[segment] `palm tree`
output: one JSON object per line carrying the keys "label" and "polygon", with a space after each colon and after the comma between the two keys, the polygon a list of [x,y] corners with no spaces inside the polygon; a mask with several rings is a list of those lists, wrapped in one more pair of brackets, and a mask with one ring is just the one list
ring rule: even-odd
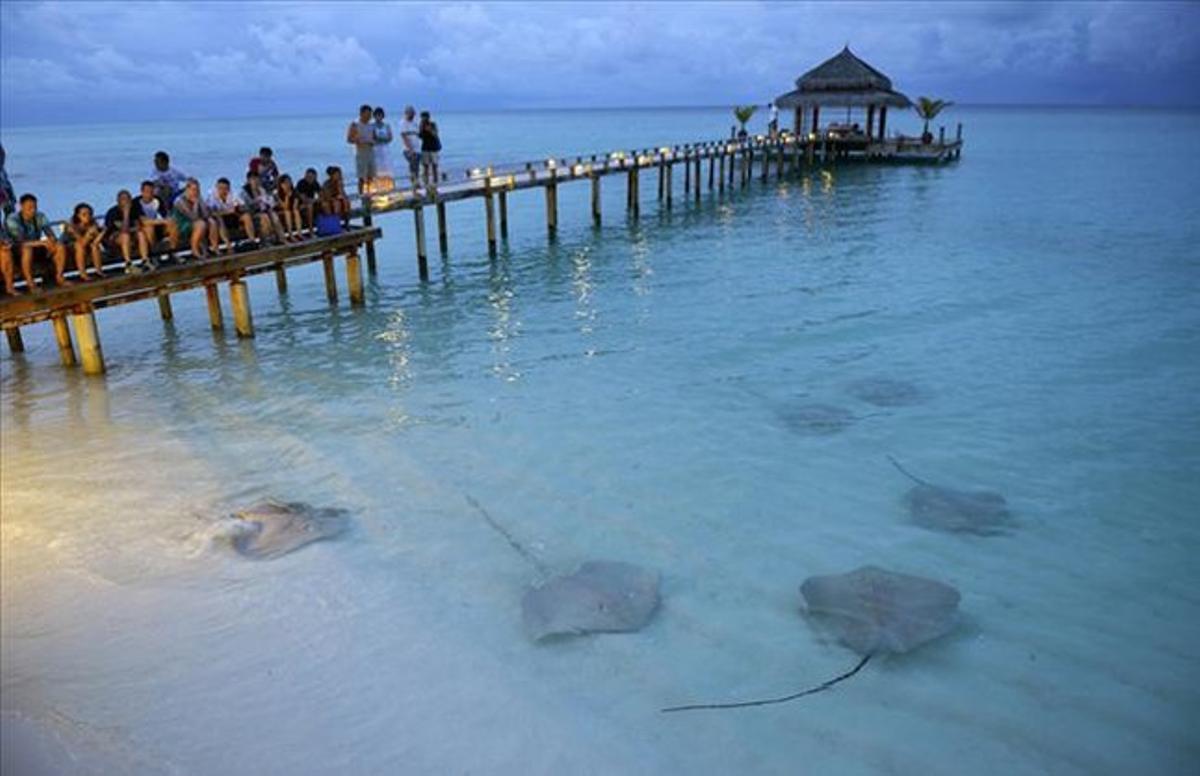
{"label": "palm tree", "polygon": [[746,125],[756,111],[758,106],[756,105],[745,105],[747,106],[734,107],[733,111],[742,131],[745,131]]}
{"label": "palm tree", "polygon": [[929,123],[938,116],[943,109],[953,104],[953,102],[921,96],[913,107],[920,118],[924,120],[924,127],[922,137],[923,141],[927,143],[931,140],[932,136],[929,131]]}

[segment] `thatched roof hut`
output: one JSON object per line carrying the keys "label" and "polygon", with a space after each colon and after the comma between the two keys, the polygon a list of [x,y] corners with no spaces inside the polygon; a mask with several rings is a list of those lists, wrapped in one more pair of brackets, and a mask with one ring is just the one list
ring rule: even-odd
{"label": "thatched roof hut", "polygon": [[806,112],[811,109],[812,120],[807,131],[819,131],[819,111],[820,107],[845,108],[865,108],[867,112],[866,136],[871,137],[874,133],[874,116],[878,108],[880,117],[879,137],[883,138],[887,107],[907,108],[912,104],[905,95],[893,89],[890,78],[858,57],[846,46],[841,52],[803,74],[796,81],[796,89],[775,99],[775,104],[782,109],[795,109],[797,134],[805,131]]}

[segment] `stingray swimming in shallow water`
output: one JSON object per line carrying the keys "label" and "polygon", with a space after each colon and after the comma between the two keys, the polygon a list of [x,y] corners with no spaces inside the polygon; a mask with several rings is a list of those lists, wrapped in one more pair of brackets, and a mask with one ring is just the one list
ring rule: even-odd
{"label": "stingray swimming in shallow water", "polygon": [[913,521],[922,527],[932,530],[955,533],[968,533],[987,536],[1000,534],[1012,524],[1012,518],[1005,499],[1001,494],[993,491],[965,491],[934,484],[917,477],[905,469],[896,459],[888,456],[893,465],[903,474],[916,483],[905,496]]}
{"label": "stingray swimming in shallow water", "polygon": [[853,396],[867,403],[880,407],[900,407],[918,404],[925,400],[925,393],[915,384],[903,380],[881,377],[871,377],[857,380],[847,384],[847,391]]}
{"label": "stingray swimming in shallow water", "polygon": [[480,514],[492,529],[499,533],[514,550],[536,569],[542,581],[528,589],[522,599],[523,626],[535,642],[554,636],[567,636],[606,632],[628,632],[640,630],[651,618],[659,605],[659,574],[626,562],[597,560],[587,561],[570,574],[551,576],[549,568],[518,540],[470,495],[465,498]]}
{"label": "stingray swimming in shallow water", "polygon": [[957,622],[960,593],[954,588],[936,580],[885,570],[870,565],[847,573],[809,577],[800,587],[807,615],[833,630],[840,642],[862,657],[852,669],[821,684],[784,696],[740,702],[708,704],[693,704],[664,708],[664,712],[737,708],[778,704],[821,692],[855,675],[876,655],[906,653],[953,630]]}
{"label": "stingray swimming in shallow water", "polygon": [[349,513],[343,509],[314,507],[302,502],[282,502],[267,500],[233,513],[238,523],[237,531],[232,538],[233,548],[243,556],[258,560],[273,559],[298,549],[310,543],[339,536],[349,525]]}

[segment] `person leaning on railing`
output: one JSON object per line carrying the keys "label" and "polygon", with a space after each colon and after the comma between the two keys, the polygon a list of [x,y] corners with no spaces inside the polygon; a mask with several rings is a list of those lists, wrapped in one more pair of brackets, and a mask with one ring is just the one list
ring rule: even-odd
{"label": "person leaning on railing", "polygon": [[14,249],[20,252],[22,274],[31,292],[37,288],[33,275],[32,266],[34,258],[38,256],[47,256],[54,264],[56,285],[64,286],[71,285],[64,276],[66,253],[64,246],[58,241],[45,215],[37,209],[37,199],[34,195],[27,193],[20,197],[18,210],[7,217],[5,221],[6,230],[14,245]]}

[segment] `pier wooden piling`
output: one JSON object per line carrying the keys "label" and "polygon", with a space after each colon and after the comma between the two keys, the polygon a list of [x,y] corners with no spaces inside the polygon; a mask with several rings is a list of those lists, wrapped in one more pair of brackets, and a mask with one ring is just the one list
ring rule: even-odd
{"label": "pier wooden piling", "polygon": [[63,366],[68,367],[74,366],[78,363],[76,357],[69,325],[65,316],[56,316],[51,319],[54,333],[60,356],[60,361]]}
{"label": "pier wooden piling", "polygon": [[448,240],[447,221],[446,206],[445,202],[439,199],[436,205],[436,213],[438,234],[439,252],[444,255],[448,253]]}
{"label": "pier wooden piling", "polygon": [[338,301],[337,286],[334,263],[334,257],[333,253],[328,251],[323,253],[321,258],[327,299],[330,304],[336,305]]}
{"label": "pier wooden piling", "polygon": [[557,202],[557,171],[553,170],[551,181],[545,188],[547,233],[550,239],[554,239],[557,234],[558,213]]}
{"label": "pier wooden piling", "polygon": [[25,349],[20,329],[13,327],[5,330],[6,337],[10,353],[15,354],[24,352]]}
{"label": "pier wooden piling", "polygon": [[502,241],[507,241],[508,237],[508,217],[507,192],[502,188],[498,193],[499,223],[499,236]]}
{"label": "pier wooden piling", "polygon": [[485,185],[484,195],[485,213],[486,239],[487,248],[489,256],[495,256],[497,249],[497,238],[494,198],[489,180]]}
{"label": "pier wooden piling", "polygon": [[89,305],[71,316],[79,346],[80,358],[84,373],[88,375],[101,375],[105,373],[106,369],[93,309]]}
{"label": "pier wooden piling", "polygon": [[288,290],[288,283],[286,270],[283,264],[277,264],[274,271],[276,282],[277,290],[279,294],[286,294]]}
{"label": "pier wooden piling", "polygon": [[352,306],[361,306],[365,304],[365,299],[362,270],[358,253],[352,250],[346,254],[345,263],[349,298]]}
{"label": "pier wooden piling", "polygon": [[205,286],[206,302],[210,323],[211,330],[218,331],[223,330],[223,318],[221,308],[219,293],[215,284],[210,283]]}
{"label": "pier wooden piling", "polygon": [[[602,221],[601,206],[601,188],[600,177],[589,171],[589,175],[591,179],[591,209],[593,224],[600,227]],[[660,200],[661,198],[661,185],[660,187]]]}
{"label": "pier wooden piling", "polygon": [[[418,265],[418,273],[421,281],[428,281],[429,275],[425,233],[425,223],[423,207],[417,207],[413,209],[414,219],[414,234]],[[494,234],[489,236],[494,238]]]}
{"label": "pier wooden piling", "polygon": [[229,291],[235,329],[238,338],[254,338],[254,330],[247,284],[240,276],[229,282]]}
{"label": "pier wooden piling", "polygon": [[161,318],[164,321],[171,321],[173,318],[173,311],[169,294],[160,294],[157,299]]}

